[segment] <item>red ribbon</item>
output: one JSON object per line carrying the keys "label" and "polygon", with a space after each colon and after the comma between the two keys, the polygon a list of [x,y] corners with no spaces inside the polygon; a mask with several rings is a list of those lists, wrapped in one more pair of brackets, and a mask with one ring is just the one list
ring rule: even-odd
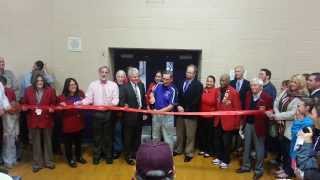
{"label": "red ribbon", "polygon": [[172,115],[195,116],[226,116],[237,115],[235,116],[252,115],[263,114],[266,112],[262,110],[252,110],[230,111],[224,111],[202,112],[162,112],[151,110],[138,109],[132,108],[114,106],[110,106],[82,105],[77,105],[55,106],[46,106],[26,105],[22,105],[22,109],[30,109],[28,110],[43,109],[47,110],[50,108],[58,111],[65,110],[70,110],[74,109],[81,110],[86,110],[107,111],[116,111],[135,112],[147,114]]}

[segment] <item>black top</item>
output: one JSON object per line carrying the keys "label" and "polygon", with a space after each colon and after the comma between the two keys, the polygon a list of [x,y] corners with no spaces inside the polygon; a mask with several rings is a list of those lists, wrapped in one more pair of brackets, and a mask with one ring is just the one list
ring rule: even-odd
{"label": "black top", "polygon": [[[241,104],[242,109],[245,109],[245,105],[246,97],[247,92],[250,91],[250,82],[248,80],[244,79],[243,78],[243,82],[239,92]],[[231,81],[230,84],[235,90],[236,88],[236,86],[237,80],[235,79]]]}
{"label": "black top", "polygon": [[[137,97],[133,88],[130,82],[128,82],[128,83],[119,87],[119,106],[125,106],[126,103],[130,108],[138,108],[139,106],[139,102],[137,101]],[[125,124],[136,125],[141,123],[142,122],[141,119],[142,118],[141,113],[129,112],[125,112],[123,121]],[[140,82],[137,84],[139,88],[141,101],[142,105],[141,109],[145,109],[146,105],[145,100],[145,91],[144,84],[141,82]]]}
{"label": "black top", "polygon": [[[258,98],[255,102],[253,96],[252,95],[250,103],[250,110],[254,110],[257,109],[257,104],[259,100]],[[253,124],[255,121],[255,117],[252,115],[251,115],[247,117],[247,123]]]}
{"label": "black top", "polygon": [[199,109],[203,87],[200,81],[193,79],[184,93],[183,91],[183,86],[185,81],[181,82],[183,83],[178,84],[178,91],[179,89],[178,96],[178,105],[182,106],[183,107],[185,112],[198,112],[199,110]]}
{"label": "black top", "polygon": [[319,90],[314,93],[315,94],[310,95],[310,98],[316,98],[314,97],[320,98],[320,90]]}

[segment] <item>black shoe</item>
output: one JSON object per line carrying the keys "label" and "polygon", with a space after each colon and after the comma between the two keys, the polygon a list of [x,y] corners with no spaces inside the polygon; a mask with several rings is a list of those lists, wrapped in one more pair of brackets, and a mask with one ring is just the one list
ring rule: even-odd
{"label": "black shoe", "polygon": [[52,170],[55,169],[55,165],[53,164],[48,164],[50,165],[46,165],[45,167]]}
{"label": "black shoe", "polygon": [[113,155],[113,159],[118,159],[120,157],[121,153],[114,153]]}
{"label": "black shoe", "polygon": [[96,158],[93,159],[93,164],[96,165],[98,165],[100,163],[100,159]]}
{"label": "black shoe", "polygon": [[240,168],[236,170],[236,173],[240,173],[238,174],[250,172],[250,169],[248,169]]}
{"label": "black shoe", "polygon": [[181,153],[173,152],[173,156],[181,155]]}
{"label": "black shoe", "polygon": [[132,166],[136,165],[135,164],[135,163],[134,159],[130,158],[126,159],[127,164],[128,164]]}
{"label": "black shoe", "polygon": [[194,157],[186,156],[185,155],[184,162],[190,162],[193,158]]}
{"label": "black shoe", "polygon": [[34,173],[36,173],[40,171],[42,169],[37,167],[32,167],[33,174]]}
{"label": "black shoe", "polygon": [[109,164],[113,164],[113,158],[106,158],[106,163]]}
{"label": "black shoe", "polygon": [[77,159],[77,163],[78,162],[82,164],[86,164],[87,162],[84,158],[81,158]]}
{"label": "black shoe", "polygon": [[77,167],[77,163],[73,160],[70,160],[68,163],[70,167],[75,168]]}
{"label": "black shoe", "polygon": [[255,173],[253,177],[253,180],[258,180],[264,175],[262,173],[258,174]]}

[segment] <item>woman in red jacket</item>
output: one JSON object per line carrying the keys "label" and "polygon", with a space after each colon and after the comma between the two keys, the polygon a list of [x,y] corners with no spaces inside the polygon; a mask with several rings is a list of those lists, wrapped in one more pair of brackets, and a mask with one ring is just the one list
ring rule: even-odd
{"label": "woman in red jacket", "polygon": [[[55,90],[48,85],[45,80],[44,76],[41,74],[34,74],[32,80],[32,85],[27,88],[24,95],[23,104],[30,105],[38,107],[30,111],[23,107],[23,111],[27,111],[27,123],[31,137],[32,141],[33,151],[33,164],[32,166],[33,172],[37,172],[44,167],[51,169],[55,168],[53,161],[52,147],[51,138],[52,134],[53,122],[52,114],[54,111],[53,107],[56,103],[56,97]],[[43,106],[49,107],[44,109]]]}
{"label": "woman in red jacket", "polygon": [[[203,155],[205,158],[208,157],[214,153],[213,145],[214,141],[213,137],[214,125],[213,116],[202,116],[200,120],[199,121],[198,129],[199,141],[199,148],[200,150],[199,155]],[[215,87],[215,77],[211,75],[209,75],[206,80],[206,86],[203,91],[201,99],[200,111],[203,112],[209,112],[214,111],[216,110],[217,100],[217,91]]]}
{"label": "woman in red jacket", "polygon": [[[77,162],[84,164],[88,162],[82,157],[81,152],[81,139],[82,131],[84,127],[84,120],[82,115],[79,110],[67,110],[62,112],[63,129],[65,144],[65,152],[66,156],[69,166],[73,168],[77,167]],[[64,106],[69,105],[73,105],[74,103],[83,99],[84,95],[83,91],[79,90],[78,84],[76,80],[72,78],[67,78],[65,81],[63,90],[62,95],[59,96],[58,100],[60,105]],[[75,145],[75,160],[73,155],[72,148],[73,145]]]}

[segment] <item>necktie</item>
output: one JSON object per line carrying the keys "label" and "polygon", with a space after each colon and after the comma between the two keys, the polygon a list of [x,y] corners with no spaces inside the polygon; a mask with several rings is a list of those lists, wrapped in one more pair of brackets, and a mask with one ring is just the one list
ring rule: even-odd
{"label": "necktie", "polygon": [[140,94],[138,88],[140,88],[136,85],[138,84],[134,84],[134,88],[137,100],[139,107],[142,107],[141,99]]}
{"label": "necktie", "polygon": [[241,81],[239,80],[237,80],[236,85],[236,89],[239,93],[241,86],[240,88],[241,84]]}
{"label": "necktie", "polygon": [[183,90],[184,94],[188,88],[188,87],[190,83],[190,81],[188,80],[186,80],[185,83]]}
{"label": "necktie", "polygon": [[102,83],[101,85],[102,91],[103,105],[106,105],[106,98],[107,96],[105,88],[105,84]]}

